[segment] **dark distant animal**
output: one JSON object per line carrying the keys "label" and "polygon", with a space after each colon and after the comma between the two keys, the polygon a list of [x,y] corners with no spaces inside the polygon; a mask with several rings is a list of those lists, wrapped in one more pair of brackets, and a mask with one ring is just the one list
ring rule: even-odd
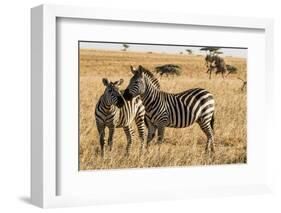
{"label": "dark distant animal", "polygon": [[207,68],[207,73],[209,73],[209,79],[211,79],[211,75],[214,70],[216,74],[221,73],[223,78],[226,71],[226,66],[223,58],[217,55],[210,55],[208,54],[205,58],[205,65],[206,65],[208,69]]}
{"label": "dark distant animal", "polygon": [[163,76],[164,73],[166,76],[171,75],[180,75],[181,73],[181,67],[177,65],[171,64],[166,64],[164,65],[158,66],[154,69],[157,71],[155,72],[160,74],[160,76]]}
{"label": "dark distant animal", "polygon": [[217,74],[221,73],[223,78],[226,72],[228,72],[228,74],[226,76],[230,74],[238,73],[237,72],[237,68],[234,66],[227,64],[225,64],[225,62],[223,58],[217,55],[210,55],[208,54],[205,58],[205,65],[206,65],[208,69],[207,68],[207,73],[209,73],[209,79],[211,79],[211,75],[214,70],[216,75]]}
{"label": "dark distant animal", "polygon": [[133,131],[132,126],[132,122],[135,121],[138,129],[139,135],[141,142],[141,151],[143,148],[145,133],[145,125],[144,120],[145,112],[145,108],[141,101],[140,97],[136,97],[130,100],[131,101],[126,101],[119,90],[119,86],[123,83],[123,78],[115,82],[111,82],[107,79],[103,79],[102,81],[106,88],[103,94],[96,105],[95,111],[96,123],[97,128],[99,133],[99,137],[101,149],[101,156],[104,156],[104,148],[105,140],[104,142],[105,132],[105,128],[108,127],[109,131],[108,143],[110,150],[112,149],[113,139],[115,128],[123,127],[125,133],[127,138],[126,154],[129,154],[130,149],[132,141]]}
{"label": "dark distant animal", "polygon": [[206,150],[210,151],[214,151],[213,143],[214,141],[214,116],[215,102],[212,94],[205,89],[197,88],[191,89],[178,93],[170,93],[160,90],[160,85],[158,81],[150,71],[140,66],[137,68],[130,67],[134,76],[132,77],[128,86],[124,92],[124,99],[129,100],[140,95],[146,110],[146,119],[148,127],[148,131],[147,144],[149,144],[154,137],[157,129],[158,133],[158,143],[162,143],[165,129],[166,127],[177,128],[184,128],[196,123],[198,123],[203,132],[206,134],[207,138]]}
{"label": "dark distant animal", "polygon": [[247,89],[247,81],[242,79],[238,77],[238,79],[242,81],[243,83],[243,85],[241,87],[241,91],[243,91]]}
{"label": "dark distant animal", "polygon": [[226,75],[233,74],[237,73],[237,69],[238,70],[235,66],[227,64],[226,63],[226,67],[228,74]]}

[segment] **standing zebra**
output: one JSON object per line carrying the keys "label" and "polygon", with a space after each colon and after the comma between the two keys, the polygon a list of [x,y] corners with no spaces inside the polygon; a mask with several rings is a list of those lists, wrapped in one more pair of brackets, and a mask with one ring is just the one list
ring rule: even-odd
{"label": "standing zebra", "polygon": [[214,133],[213,129],[214,119],[214,100],[213,95],[204,89],[197,88],[174,94],[166,92],[160,90],[160,85],[158,81],[149,70],[147,70],[140,65],[137,70],[131,67],[131,70],[134,75],[131,79],[129,84],[124,93],[124,98],[128,100],[139,95],[141,96],[146,112],[146,120],[148,127],[148,132],[147,145],[154,138],[156,130],[158,130],[158,143],[162,143],[163,140],[165,127],[182,128],[189,126],[196,122],[197,122],[207,137],[206,151],[214,151],[213,143],[214,141]]}
{"label": "standing zebra", "polygon": [[132,141],[133,131],[131,124],[134,119],[138,129],[139,135],[141,142],[141,152],[143,148],[145,126],[144,119],[145,113],[145,109],[140,98],[136,97],[129,101],[124,100],[122,95],[119,90],[119,86],[123,83],[123,78],[115,82],[109,82],[108,79],[103,79],[102,81],[106,88],[103,95],[100,98],[96,106],[95,111],[96,125],[99,133],[99,137],[101,149],[101,156],[104,156],[104,145],[105,127],[109,127],[109,132],[108,143],[110,150],[112,149],[113,139],[115,128],[123,127],[125,133],[127,138],[126,154],[129,154],[130,149]]}

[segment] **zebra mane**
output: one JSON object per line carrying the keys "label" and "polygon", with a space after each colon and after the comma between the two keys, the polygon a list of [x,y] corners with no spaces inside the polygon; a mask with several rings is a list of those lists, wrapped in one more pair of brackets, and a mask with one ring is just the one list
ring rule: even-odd
{"label": "zebra mane", "polygon": [[141,69],[145,75],[157,89],[160,89],[160,84],[158,80],[154,75],[152,72],[147,69],[143,68],[145,67],[140,66]]}

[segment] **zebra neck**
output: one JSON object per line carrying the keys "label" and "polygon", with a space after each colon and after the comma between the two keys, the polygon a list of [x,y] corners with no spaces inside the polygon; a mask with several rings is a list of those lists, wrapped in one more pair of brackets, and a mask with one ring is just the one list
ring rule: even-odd
{"label": "zebra neck", "polygon": [[101,106],[105,111],[106,112],[108,113],[113,112],[117,109],[116,108],[114,105],[108,104],[106,102],[103,97],[101,100]]}
{"label": "zebra neck", "polygon": [[144,106],[147,107],[150,102],[157,97],[159,97],[160,90],[159,90],[154,86],[150,80],[146,78],[146,87],[145,91],[143,95],[141,95],[141,97],[143,101]]}

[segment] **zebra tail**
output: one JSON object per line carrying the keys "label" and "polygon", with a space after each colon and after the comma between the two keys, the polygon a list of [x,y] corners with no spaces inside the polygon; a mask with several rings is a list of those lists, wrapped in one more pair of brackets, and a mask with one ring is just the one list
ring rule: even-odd
{"label": "zebra tail", "polygon": [[213,113],[211,120],[211,127],[214,132],[214,124],[215,120],[214,115]]}

